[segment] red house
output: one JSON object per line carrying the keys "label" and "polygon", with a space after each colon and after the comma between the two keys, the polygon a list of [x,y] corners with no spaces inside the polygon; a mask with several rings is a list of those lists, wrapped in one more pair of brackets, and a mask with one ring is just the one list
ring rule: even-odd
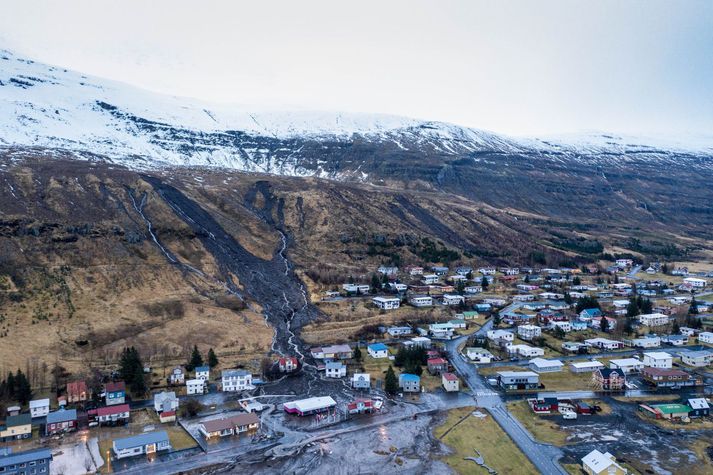
{"label": "red house", "polygon": [[356,414],[371,413],[374,409],[374,405],[372,399],[358,399],[354,401],[347,404],[347,410],[349,414]]}
{"label": "red house", "polygon": [[441,357],[437,357],[435,358],[429,358],[427,361],[427,365],[429,373],[434,374],[439,374],[448,370],[448,361]]}
{"label": "red house", "polygon": [[287,372],[292,372],[298,369],[298,362],[297,358],[292,356],[282,357],[278,360],[279,371],[284,373]]}
{"label": "red house", "polygon": [[71,404],[81,402],[85,402],[91,398],[91,393],[88,389],[85,381],[81,380],[67,383],[67,402]]}
{"label": "red house", "polygon": [[86,411],[90,422],[96,422],[103,425],[108,425],[127,424],[130,418],[130,409],[129,404],[120,404],[122,405],[108,406]]}
{"label": "red house", "polygon": [[49,436],[77,430],[77,411],[73,409],[66,410],[62,409],[57,411],[51,412],[46,416],[45,435]]}

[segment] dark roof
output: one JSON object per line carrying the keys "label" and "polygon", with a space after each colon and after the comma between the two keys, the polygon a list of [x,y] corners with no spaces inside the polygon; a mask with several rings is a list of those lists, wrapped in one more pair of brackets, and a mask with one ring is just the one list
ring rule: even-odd
{"label": "dark roof", "polygon": [[154,431],[119,439],[115,439],[113,442],[113,446],[115,450],[123,450],[160,442],[168,442],[169,440],[166,431]]}
{"label": "dark roof", "polygon": [[119,405],[101,407],[88,411],[88,414],[92,415],[103,416],[121,413],[126,412],[130,412],[130,408],[128,404],[123,404]]}
{"label": "dark roof", "polygon": [[4,468],[12,465],[45,459],[51,459],[52,455],[50,449],[37,449],[15,453],[11,453],[0,455],[0,468]]}
{"label": "dark roof", "polygon": [[83,392],[87,392],[87,386],[85,381],[81,380],[67,383],[67,393],[71,395],[78,395]]}
{"label": "dark roof", "polygon": [[77,419],[77,411],[74,409],[70,409],[66,410],[60,410],[49,413],[46,418],[46,424],[71,421]]}
{"label": "dark roof", "polygon": [[31,414],[27,413],[28,414],[20,414],[13,416],[7,416],[5,425],[8,427],[11,427],[29,424],[31,424]]}
{"label": "dark roof", "polygon": [[123,381],[119,381],[115,382],[111,382],[106,384],[105,389],[107,392],[111,392],[124,391],[126,390],[125,382]]}
{"label": "dark roof", "polygon": [[202,422],[202,424],[207,432],[217,432],[238,426],[242,426],[246,425],[259,423],[259,417],[254,413],[248,413],[244,414],[239,414],[228,418],[211,420]]}
{"label": "dark roof", "polygon": [[608,379],[611,375],[615,373],[619,375],[621,377],[625,377],[625,374],[621,369],[617,368],[613,369],[609,368],[601,368],[597,370],[603,377]]}
{"label": "dark roof", "polygon": [[647,367],[642,370],[642,373],[645,373],[654,376],[690,376],[687,372],[681,370]]}

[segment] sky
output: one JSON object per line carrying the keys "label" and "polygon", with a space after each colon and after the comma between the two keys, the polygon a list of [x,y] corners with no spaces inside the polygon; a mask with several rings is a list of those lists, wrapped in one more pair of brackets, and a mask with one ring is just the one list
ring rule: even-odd
{"label": "sky", "polygon": [[44,62],[170,94],[253,107],[387,113],[455,123],[513,135],[562,134],[589,131],[676,135],[713,134],[713,1],[612,0],[584,1],[570,0],[506,1],[451,0],[271,1],[74,1],[4,0],[0,22],[0,47]]}

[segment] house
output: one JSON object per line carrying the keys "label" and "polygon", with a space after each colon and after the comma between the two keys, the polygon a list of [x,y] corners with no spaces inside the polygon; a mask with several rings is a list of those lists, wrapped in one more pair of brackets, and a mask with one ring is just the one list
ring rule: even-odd
{"label": "house", "polygon": [[260,427],[260,420],[257,414],[252,412],[238,414],[230,417],[202,421],[199,426],[199,431],[207,441],[216,437],[223,437],[235,435],[248,434],[256,432]]}
{"label": "house", "polygon": [[422,283],[425,285],[431,285],[436,284],[439,282],[440,278],[438,275],[434,274],[429,274],[427,275],[423,275],[422,279]]}
{"label": "house", "polygon": [[419,348],[423,348],[427,349],[431,347],[431,339],[426,337],[421,336],[417,337],[414,337],[409,340],[410,341],[403,344],[409,343],[411,344],[407,346],[411,346]]}
{"label": "house", "polygon": [[329,378],[341,378],[346,376],[347,368],[343,363],[339,362],[327,362],[325,368],[325,376]]}
{"label": "house", "polygon": [[447,277],[447,281],[449,281],[455,285],[456,284],[460,282],[464,283],[468,281],[467,277],[464,275],[459,274],[455,274]]}
{"label": "house", "polygon": [[632,339],[625,342],[629,346],[639,348],[653,348],[660,347],[661,343],[661,338],[657,336],[646,335],[646,336],[639,338]]}
{"label": "house", "polygon": [[608,350],[613,350],[621,348],[624,346],[623,342],[608,339],[604,338],[595,338],[591,339],[586,339],[585,342],[591,346],[596,348]]}
{"label": "house", "polygon": [[479,270],[477,271],[484,276],[490,276],[495,275],[496,271],[496,269],[491,267],[485,267],[477,269]]}
{"label": "house", "polygon": [[596,370],[592,374],[592,381],[594,386],[600,390],[611,391],[622,390],[626,384],[626,374],[621,369],[615,368],[601,368]]}
{"label": "house", "polygon": [[50,449],[38,449],[16,452],[10,447],[0,449],[0,472],[4,475],[23,475],[46,474],[51,473],[50,466],[51,468],[52,454]]}
{"label": "house", "polygon": [[602,313],[600,309],[596,308],[589,308],[591,309],[586,309],[582,310],[579,314],[579,319],[582,321],[592,321],[590,320],[596,317],[602,316]]}
{"label": "house", "polygon": [[202,379],[191,379],[186,381],[186,391],[187,395],[202,394],[206,393],[207,386],[206,381]]}
{"label": "house", "polygon": [[342,288],[346,293],[348,295],[367,295],[370,291],[370,285],[366,284],[342,284]]}
{"label": "house", "polygon": [[559,400],[555,397],[546,397],[541,399],[533,398],[526,399],[528,404],[534,413],[539,414],[549,414],[554,412],[558,412],[559,404]]}
{"label": "house", "polygon": [[561,346],[563,350],[570,353],[585,354],[589,352],[590,345],[586,343],[576,342],[562,342]]}
{"label": "house", "polygon": [[486,335],[489,340],[503,339],[512,342],[514,339],[514,335],[512,332],[504,330],[489,330]]}
{"label": "house", "polygon": [[475,309],[479,312],[488,312],[492,309],[492,304],[488,303],[480,303],[475,305]]}
{"label": "house", "polygon": [[120,424],[125,424],[129,422],[130,418],[130,409],[128,404],[124,404],[120,405],[106,406],[87,411],[89,422],[95,422],[101,425],[108,425],[112,426]]}
{"label": "house", "polygon": [[713,332],[700,332],[698,336],[698,342],[701,343],[706,343],[713,344]]}
{"label": "house", "polygon": [[441,376],[442,376],[442,385],[446,392],[455,392],[459,391],[459,379],[455,374],[447,372],[443,372]]}
{"label": "house", "polygon": [[294,356],[283,356],[278,359],[278,368],[281,373],[289,373],[293,372],[297,370],[299,365],[298,359]]}
{"label": "house", "polygon": [[399,376],[399,386],[403,392],[420,392],[421,389],[420,384],[420,378],[418,375],[405,373],[401,373]]}
{"label": "house", "polygon": [[653,415],[657,419],[681,419],[688,418],[691,408],[686,404],[669,403],[671,404],[660,404],[649,406],[643,404],[639,406],[639,410]]}
{"label": "house", "polygon": [[351,385],[353,389],[366,390],[370,389],[370,373],[354,373],[351,379]]}
{"label": "house", "polygon": [[465,297],[461,295],[449,294],[443,294],[442,301],[443,305],[451,306],[460,305],[465,303]]}
{"label": "house", "polygon": [[490,363],[494,357],[488,350],[482,348],[476,347],[469,347],[465,349],[466,355],[471,361],[478,363]]}
{"label": "house", "polygon": [[424,275],[423,274],[424,270],[423,267],[417,266],[410,266],[406,268],[406,270],[410,276]]}
{"label": "house", "polygon": [[474,294],[481,293],[482,291],[482,286],[480,285],[466,285],[463,290],[467,294]]}
{"label": "house", "polygon": [[31,400],[29,403],[29,407],[32,419],[33,418],[46,416],[50,411],[50,399],[38,399],[36,400]]}
{"label": "house", "polygon": [[521,325],[517,327],[517,333],[520,338],[524,340],[531,340],[534,338],[541,336],[542,331],[541,327],[534,325]]}
{"label": "house", "polygon": [[179,401],[174,391],[166,391],[154,394],[154,399],[153,403],[155,411],[159,414],[166,411],[176,411],[179,406]]}
{"label": "house", "polygon": [[168,379],[169,384],[174,385],[180,385],[184,384],[185,380],[185,373],[181,367],[175,367],[172,371]]}
{"label": "house", "polygon": [[596,360],[591,361],[587,361],[575,362],[570,363],[571,369],[573,373],[579,373],[592,372],[605,367],[604,364]]}
{"label": "house", "polygon": [[583,471],[589,475],[627,475],[627,470],[617,463],[615,457],[608,452],[602,453],[597,450],[593,450],[581,459]]}
{"label": "house", "polygon": [[433,305],[433,300],[431,296],[425,295],[412,295],[408,298],[408,302],[413,306],[418,307],[429,307]]}
{"label": "house", "polygon": [[643,355],[643,364],[648,367],[670,369],[672,368],[673,360],[673,356],[668,353],[664,352],[645,352]]}
{"label": "house", "polygon": [[687,277],[683,279],[683,283],[689,285],[694,288],[701,289],[706,287],[707,283],[708,282],[704,279],[693,277]]}
{"label": "house", "polygon": [[195,378],[207,381],[209,381],[210,377],[210,366],[206,365],[202,365],[195,368]]}
{"label": "house", "polygon": [[453,335],[454,331],[453,325],[449,323],[435,323],[429,325],[429,332],[434,339],[451,339]]}
{"label": "house", "polygon": [[698,332],[696,329],[687,327],[680,327],[680,333],[688,336],[691,337],[695,336]]}
{"label": "house", "polygon": [[435,274],[440,275],[444,275],[449,271],[449,267],[445,266],[432,266],[431,269]]}
{"label": "house", "polygon": [[119,459],[146,454],[146,455],[155,453],[165,450],[170,450],[171,446],[168,435],[165,431],[153,431],[114,440],[112,444],[112,450],[116,458]]}
{"label": "house", "polygon": [[561,371],[564,365],[560,360],[549,360],[541,358],[535,358],[529,361],[529,368],[534,371],[538,373],[549,372],[557,372]]}
{"label": "house", "polygon": [[388,348],[385,344],[381,343],[375,343],[367,346],[367,351],[369,355],[373,358],[388,358]]}
{"label": "house", "polygon": [[551,321],[549,325],[550,328],[554,330],[559,329],[565,333],[570,333],[573,329],[572,324],[568,321]]}
{"label": "house", "polygon": [[521,357],[526,358],[532,358],[537,357],[544,356],[544,348],[532,347],[528,345],[519,344],[517,345],[511,345],[506,348],[510,354],[516,354]]}
{"label": "house", "polygon": [[710,406],[705,398],[693,398],[688,400],[688,405],[690,409],[688,416],[693,418],[696,417],[708,417],[710,414]]}
{"label": "house", "polygon": [[74,431],[77,429],[78,422],[77,417],[77,411],[73,408],[68,410],[60,410],[51,412],[46,416],[45,435],[48,436]]}
{"label": "house", "polygon": [[620,268],[627,268],[632,266],[633,264],[633,260],[631,259],[618,259],[615,261],[615,265]]}
{"label": "house", "polygon": [[407,291],[408,287],[406,284],[399,283],[395,282],[396,283],[389,283],[389,289],[394,292],[397,293],[402,293]]}
{"label": "house", "polygon": [[283,406],[284,411],[290,414],[296,414],[300,416],[303,416],[315,414],[327,411],[336,406],[337,404],[331,396],[324,396],[322,397],[315,397],[299,400],[284,403]]}
{"label": "house", "polygon": [[455,329],[465,329],[467,328],[467,324],[466,320],[457,318],[455,319],[449,320],[448,324],[449,324]]}
{"label": "house", "polygon": [[7,441],[30,438],[32,435],[32,419],[30,414],[25,413],[25,414],[8,415],[5,420],[5,425],[0,426],[0,441]]}
{"label": "house", "polygon": [[387,333],[392,337],[397,337],[405,335],[408,335],[412,333],[412,331],[411,327],[407,326],[392,326],[387,328]]}
{"label": "house", "polygon": [[392,266],[385,266],[381,265],[377,270],[378,273],[389,276],[397,275],[399,271],[398,267]]}
{"label": "house", "polygon": [[705,367],[709,365],[713,362],[713,351],[707,350],[701,350],[695,351],[689,350],[687,351],[681,351],[679,354],[683,363],[690,366],[699,367]]}
{"label": "house", "polygon": [[642,377],[645,382],[658,388],[664,387],[676,389],[683,387],[696,386],[703,383],[685,371],[673,369],[647,368],[642,369],[641,373]]}
{"label": "house", "polygon": [[222,370],[222,392],[233,392],[246,390],[255,388],[252,384],[252,377],[251,373],[245,370],[237,369]]}
{"label": "house", "polygon": [[358,414],[371,413],[375,408],[374,400],[361,398],[355,400],[348,403],[346,407],[349,414]]}
{"label": "house", "polygon": [[444,372],[448,370],[448,362],[444,358],[438,357],[432,358],[427,358],[427,368],[430,374],[439,374]]}
{"label": "house", "polygon": [[641,325],[650,327],[665,326],[669,324],[669,316],[661,313],[653,313],[649,314],[642,314],[637,317],[639,322]]}
{"label": "house", "polygon": [[683,346],[688,344],[689,337],[686,335],[682,335],[667,335],[662,337],[662,342],[674,346]]}
{"label": "house", "polygon": [[391,297],[374,297],[371,302],[380,309],[382,310],[386,310],[399,309],[401,301],[399,298]]}
{"label": "house", "polygon": [[124,381],[119,381],[115,382],[110,382],[105,385],[105,401],[106,405],[111,405],[124,404],[125,402],[126,389]]}
{"label": "house", "polygon": [[539,374],[529,371],[502,371],[497,373],[497,378],[499,386],[506,390],[517,390],[536,389],[540,387]]}
{"label": "house", "polygon": [[82,380],[67,383],[67,389],[66,387],[67,397],[67,401],[69,404],[73,404],[86,401],[91,399],[91,392],[88,390],[86,382]]}
{"label": "house", "polygon": [[596,329],[600,329],[602,324],[602,319],[606,319],[608,325],[607,328],[609,332],[615,329],[618,321],[614,318],[605,316],[599,316],[591,319],[590,322],[590,327]]}
{"label": "house", "polygon": [[333,360],[340,359],[338,360],[351,359],[353,355],[353,351],[348,344],[340,344],[338,345],[334,345],[323,347],[315,347],[310,350],[312,357],[316,359],[327,360]]}
{"label": "house", "polygon": [[610,360],[609,368],[614,369],[618,369],[627,374],[641,371],[645,366],[643,362],[636,358],[623,358],[621,359],[614,359]]}

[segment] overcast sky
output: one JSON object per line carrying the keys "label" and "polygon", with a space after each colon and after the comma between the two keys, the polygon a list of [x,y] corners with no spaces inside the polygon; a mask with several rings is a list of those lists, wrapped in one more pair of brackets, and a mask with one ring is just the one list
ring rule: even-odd
{"label": "overcast sky", "polygon": [[308,109],[381,112],[450,122],[512,134],[547,134],[594,130],[640,133],[711,134],[713,130],[713,1],[601,1],[382,1],[157,1],[67,1],[4,0],[0,17],[0,46],[45,62],[171,94],[222,102]]}

